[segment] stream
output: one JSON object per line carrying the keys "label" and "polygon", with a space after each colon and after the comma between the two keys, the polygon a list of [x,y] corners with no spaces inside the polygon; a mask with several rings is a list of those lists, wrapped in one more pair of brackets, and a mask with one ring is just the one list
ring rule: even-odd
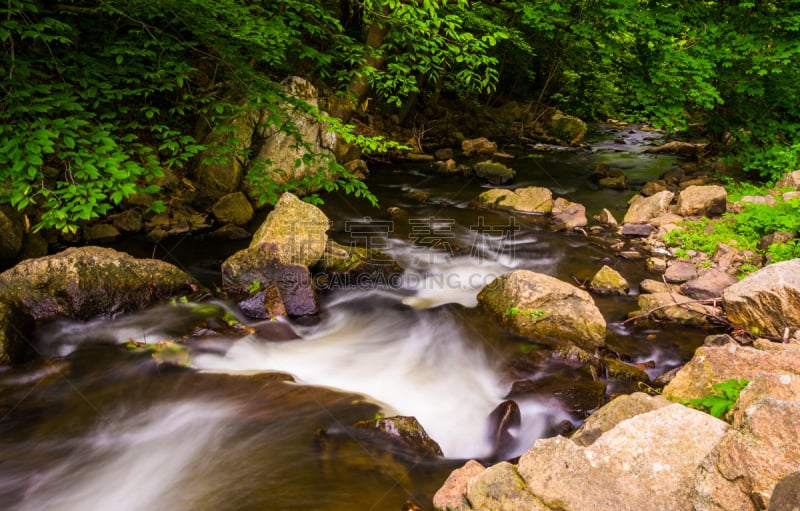
{"label": "stream", "polygon": [[[635,307],[638,282],[649,277],[642,261],[617,258],[601,243],[580,233],[550,232],[540,217],[475,209],[470,203],[488,186],[475,179],[432,173],[424,163],[375,167],[368,184],[381,201],[381,210],[351,197],[329,195],[321,207],[332,221],[331,237],[344,244],[366,242],[392,256],[405,271],[392,275],[390,285],[330,283],[320,295],[322,313],[314,320],[252,322],[224,299],[205,304],[172,303],[121,317],[80,322],[62,320],[38,326],[35,342],[44,359],[0,371],[0,503],[8,510],[351,510],[400,511],[409,500],[428,510],[433,495],[451,471],[470,458],[487,459],[494,454],[488,417],[503,400],[521,370],[513,361],[540,348],[510,334],[476,308],[478,291],[495,277],[515,269],[530,269],[573,283],[586,282],[605,263],[626,277],[634,289],[628,297],[595,296],[608,324],[607,345],[633,362],[653,362],[648,372],[652,378],[687,361],[705,336],[701,331],[672,326],[667,329],[638,327],[622,322]],[[625,143],[610,141],[622,135],[606,129],[587,151],[554,151],[505,161],[518,172],[514,186],[547,186],[557,195],[586,205],[589,218],[606,206],[621,219],[627,199],[644,183],[676,165],[676,158],[642,154],[649,134],[639,131],[623,132]],[[558,390],[515,397],[523,419],[501,456],[510,459],[525,452],[536,439],[579,425],[590,411],[582,407],[581,389],[591,387],[593,377],[567,360],[528,356],[523,377]],[[135,242],[117,248],[144,257],[156,256],[184,268],[212,289],[220,283],[219,264],[248,242],[212,242],[184,237],[153,246]],[[425,459],[346,434],[354,422],[392,415],[414,416],[442,449],[445,458]],[[185,358],[169,364],[131,346],[178,338],[207,319],[210,309],[234,316],[253,329],[249,335],[234,332],[190,338]],[[625,171],[630,191],[599,189],[588,178],[599,162]],[[605,396],[636,391],[634,383],[611,382]],[[387,207],[401,208],[390,217]]]}

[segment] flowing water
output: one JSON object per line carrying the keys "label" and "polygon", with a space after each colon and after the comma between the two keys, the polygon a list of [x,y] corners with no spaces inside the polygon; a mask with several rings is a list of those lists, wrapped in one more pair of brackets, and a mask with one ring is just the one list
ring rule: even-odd
{"label": "flowing water", "polygon": [[[496,276],[521,267],[578,283],[590,278],[603,264],[611,264],[635,286],[630,297],[596,297],[609,325],[608,344],[634,362],[654,361],[651,377],[687,361],[704,334],[672,327],[668,330],[637,328],[622,322],[636,306],[636,283],[647,276],[640,262],[614,258],[602,241],[584,235],[549,232],[539,217],[478,210],[470,204],[485,187],[473,179],[433,174],[420,164],[378,168],[369,182],[384,210],[350,198],[331,195],[323,208],[333,221],[332,236],[345,244],[367,240],[396,259],[405,271],[388,276],[390,286],[368,280],[350,286],[332,285],[321,293],[322,314],[314,321],[247,322],[231,303],[170,304],[118,318],[85,322],[61,321],[39,326],[32,342],[44,359],[0,372],[0,503],[11,510],[400,510],[408,499],[427,509],[432,496],[451,470],[467,459],[496,456],[487,417],[503,401],[520,369],[513,363],[526,353],[525,378],[579,388],[592,383],[592,376],[570,362],[535,356],[537,347],[505,332],[476,308],[476,293]],[[631,191],[598,190],[588,179],[598,161],[623,170],[634,187],[670,168],[676,160],[639,154],[638,146],[604,143],[600,152],[558,152],[508,161],[518,174],[515,186],[536,185],[551,187],[555,194],[586,205],[590,216],[606,206],[620,217]],[[522,453],[538,438],[558,433],[566,422],[577,426],[589,410],[578,409],[561,392],[516,397],[523,418],[501,455],[509,459]],[[425,458],[352,434],[354,422],[392,415],[415,416],[444,452],[444,459]],[[243,246],[235,243],[215,245],[188,238],[157,247],[125,247],[140,257],[154,254],[183,267],[211,287],[219,284],[219,262]],[[228,313],[251,325],[248,335],[231,329],[212,335],[202,333],[209,317]],[[190,332],[188,352],[160,353],[141,349],[142,344],[180,338]],[[633,391],[633,385],[611,385],[606,394]],[[402,208],[391,217],[385,207]],[[646,135],[630,133],[636,143]]]}

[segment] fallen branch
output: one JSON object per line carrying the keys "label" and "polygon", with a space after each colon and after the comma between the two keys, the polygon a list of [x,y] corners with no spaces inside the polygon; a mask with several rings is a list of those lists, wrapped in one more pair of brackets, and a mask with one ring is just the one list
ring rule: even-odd
{"label": "fallen branch", "polygon": [[[692,300],[680,303],[676,301],[671,304],[662,305],[648,310],[636,316],[631,317],[623,321],[623,324],[647,317],[654,312],[671,307],[683,307],[694,304],[711,305],[717,308],[717,303],[722,300],[722,296],[709,299],[704,299]],[[688,310],[731,324],[728,320],[723,318],[719,315],[711,314],[696,310],[687,308]],[[670,293],[671,296],[674,293]]]}

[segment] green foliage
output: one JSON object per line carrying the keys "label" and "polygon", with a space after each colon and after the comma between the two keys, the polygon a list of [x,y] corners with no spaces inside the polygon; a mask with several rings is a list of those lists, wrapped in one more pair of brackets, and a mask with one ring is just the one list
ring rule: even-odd
{"label": "green foliage", "polygon": [[[719,243],[732,244],[743,250],[755,250],[762,237],[777,232],[800,233],[800,200],[795,199],[788,201],[779,200],[775,206],[763,204],[747,204],[742,212],[735,214],[727,214],[717,219],[702,218],[697,220],[688,220],[681,223],[682,228],[671,231],[664,238],[667,246],[678,247],[674,254],[679,257],[686,254],[686,250],[696,250],[712,256]],[[764,251],[764,255],[768,255],[771,262],[778,262],[800,257],[800,246],[796,240],[781,244],[773,244]]]}
{"label": "green foliage", "polygon": [[[152,180],[162,175],[164,168],[182,169],[199,154],[211,148],[214,158],[248,158],[240,149],[199,142],[209,127],[223,127],[238,112],[234,102],[224,99],[233,90],[245,95],[250,106],[267,110],[267,124],[293,136],[302,144],[296,127],[286,120],[286,112],[298,109],[328,123],[329,129],[368,152],[384,152],[398,146],[382,139],[354,134],[353,127],[323,116],[319,111],[282,93],[278,81],[290,73],[331,81],[334,87],[345,88],[363,63],[371,46],[343,31],[337,8],[319,0],[285,0],[280,2],[180,0],[128,0],[48,2],[41,0],[9,0],[0,7],[0,41],[3,56],[0,73],[0,203],[9,203],[33,217],[36,229],[51,228],[75,232],[80,222],[104,215],[135,193],[156,193]],[[416,90],[424,80],[455,79],[476,90],[491,90],[496,82],[495,60],[487,53],[497,36],[475,36],[463,29],[459,13],[468,8],[464,1],[452,5],[430,0],[413,3],[379,0],[362,2],[366,20],[389,24],[389,35],[378,49],[386,66],[367,70],[378,97],[395,104]],[[329,157],[309,154],[296,164],[309,166],[311,175],[304,181],[277,185],[256,164],[248,175],[259,197],[269,203],[285,189],[340,190],[376,201],[363,184]],[[313,193],[308,200],[320,201]]]}
{"label": "green foliage", "polygon": [[731,379],[712,385],[710,394],[706,396],[681,402],[686,406],[706,411],[713,416],[718,418],[722,418],[728,414],[733,408],[741,392],[748,384],[750,380],[742,379]]}
{"label": "green foliage", "polygon": [[262,289],[262,285],[260,281],[257,280],[253,280],[248,291],[249,294],[254,294],[258,292]]}

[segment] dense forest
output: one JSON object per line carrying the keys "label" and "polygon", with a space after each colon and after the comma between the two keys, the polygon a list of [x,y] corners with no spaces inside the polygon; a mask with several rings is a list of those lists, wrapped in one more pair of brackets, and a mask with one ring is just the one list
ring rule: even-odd
{"label": "dense forest", "polygon": [[[386,152],[394,143],[358,130],[351,121],[367,111],[404,121],[412,110],[446,99],[483,106],[517,99],[536,111],[552,106],[587,120],[611,117],[646,122],[679,134],[689,129],[701,131],[715,153],[728,158],[752,178],[770,182],[800,165],[800,66],[800,1],[690,0],[280,0],[5,0],[0,7],[0,88],[0,201],[28,213],[35,229],[74,230],[78,222],[104,215],[135,193],[156,193],[151,181],[167,168],[183,171],[208,147],[199,134],[218,129],[245,103],[274,111],[265,121],[290,134],[298,132],[282,111],[299,107],[323,118],[339,136],[369,152]],[[328,94],[331,118],[285,94],[279,83],[290,74],[304,76]],[[370,192],[348,173],[324,185],[364,195]],[[331,159],[319,162],[321,167],[339,165]],[[264,199],[275,195],[266,182]],[[233,146],[226,157],[241,157]],[[249,169],[255,182],[259,167]]]}

